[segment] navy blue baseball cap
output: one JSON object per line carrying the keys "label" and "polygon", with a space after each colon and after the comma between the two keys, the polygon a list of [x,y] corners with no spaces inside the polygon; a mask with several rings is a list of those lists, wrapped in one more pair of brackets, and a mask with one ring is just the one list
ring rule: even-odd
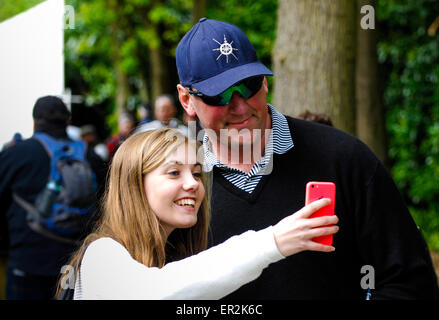
{"label": "navy blue baseball cap", "polygon": [[226,22],[203,18],[182,38],[177,47],[176,56],[176,62],[181,85],[193,87],[202,93],[209,96],[215,96],[221,93],[238,82],[249,77],[263,75],[273,75],[273,73],[258,60],[256,51],[243,31],[236,26]]}

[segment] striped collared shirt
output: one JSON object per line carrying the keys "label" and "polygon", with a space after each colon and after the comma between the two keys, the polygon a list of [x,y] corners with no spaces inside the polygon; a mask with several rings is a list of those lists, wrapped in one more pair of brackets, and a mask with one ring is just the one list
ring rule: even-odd
{"label": "striped collared shirt", "polygon": [[269,110],[272,116],[272,129],[266,144],[264,155],[254,164],[249,173],[246,173],[241,170],[229,167],[221,163],[211,151],[211,143],[206,133],[204,136],[203,141],[204,154],[205,156],[204,170],[209,171],[215,166],[220,169],[222,174],[227,180],[240,189],[249,193],[253,192],[264,174],[270,174],[272,167],[272,156],[274,153],[279,154],[285,153],[294,146],[288,124],[285,116],[278,112],[272,105],[268,104]]}

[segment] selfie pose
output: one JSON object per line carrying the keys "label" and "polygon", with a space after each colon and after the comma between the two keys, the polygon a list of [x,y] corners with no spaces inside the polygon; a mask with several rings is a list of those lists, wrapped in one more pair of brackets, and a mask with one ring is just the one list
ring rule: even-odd
{"label": "selfie pose", "polygon": [[[334,236],[335,254],[308,252],[293,256],[267,268],[263,276],[235,291],[228,299],[366,299],[430,299],[439,297],[436,277],[427,246],[389,172],[365,144],[356,138],[332,127],[290,117],[282,114],[266,100],[269,90],[267,77],[274,75],[257,57],[256,51],[243,31],[236,26],[226,22],[202,18],[182,38],[176,50],[176,61],[180,82],[177,86],[180,103],[190,117],[197,117],[205,130],[203,140],[206,168],[211,169],[212,180],[211,223],[211,244],[216,245],[247,230],[257,230],[276,223],[287,215],[300,209],[304,205],[306,185],[311,181],[331,182],[336,185],[335,211],[339,219],[340,231]],[[373,266],[374,281],[362,286],[363,266]],[[289,105],[277,106],[287,111]],[[249,154],[261,156],[245,157]],[[233,157],[234,150],[238,157]]]}
{"label": "selfie pose", "polygon": [[[92,233],[88,235],[69,263],[75,270],[74,299],[218,299],[234,291],[244,284],[257,278],[268,265],[305,250],[333,252],[336,248],[311,241],[315,237],[332,234],[338,231],[337,216],[309,218],[315,211],[328,205],[331,201],[325,198],[306,206],[272,226],[268,225],[260,231],[247,231],[207,250],[209,219],[209,208],[201,162],[197,160],[198,145],[175,129],[168,128],[135,134],[127,139],[117,151],[112,161],[102,214]],[[60,277],[58,295],[66,288],[66,280]]]}

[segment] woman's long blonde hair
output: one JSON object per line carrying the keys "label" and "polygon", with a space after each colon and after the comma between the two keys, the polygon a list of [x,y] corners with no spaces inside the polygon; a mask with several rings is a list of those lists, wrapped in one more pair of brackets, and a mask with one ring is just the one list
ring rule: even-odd
{"label": "woman's long blonde hair", "polygon": [[[102,213],[94,228],[93,232],[86,237],[79,248],[72,256],[68,264],[74,268],[76,277],[86,247],[92,242],[100,238],[109,237],[123,245],[135,260],[149,267],[162,267],[166,261],[166,245],[172,249],[174,259],[180,259],[197,253],[207,248],[207,238],[209,223],[209,209],[206,195],[198,212],[197,223],[191,228],[174,230],[168,238],[167,244],[163,239],[163,230],[158,219],[149,206],[144,188],[144,177],[164,162],[167,156],[182,144],[194,143],[175,129],[166,128],[134,134],[121,144],[114,157],[111,164],[107,185],[102,203]],[[57,290],[57,297],[62,292],[60,279]],[[204,185],[206,180],[203,172],[201,178]]]}

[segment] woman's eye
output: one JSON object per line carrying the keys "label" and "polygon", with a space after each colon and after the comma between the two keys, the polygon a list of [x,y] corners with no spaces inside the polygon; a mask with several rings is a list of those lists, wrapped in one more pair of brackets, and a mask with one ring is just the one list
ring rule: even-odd
{"label": "woman's eye", "polygon": [[169,175],[174,176],[178,176],[179,175],[179,171],[175,170],[173,171],[168,172]]}
{"label": "woman's eye", "polygon": [[194,175],[193,176],[197,178],[201,178],[202,175],[201,172],[196,172],[192,174]]}

